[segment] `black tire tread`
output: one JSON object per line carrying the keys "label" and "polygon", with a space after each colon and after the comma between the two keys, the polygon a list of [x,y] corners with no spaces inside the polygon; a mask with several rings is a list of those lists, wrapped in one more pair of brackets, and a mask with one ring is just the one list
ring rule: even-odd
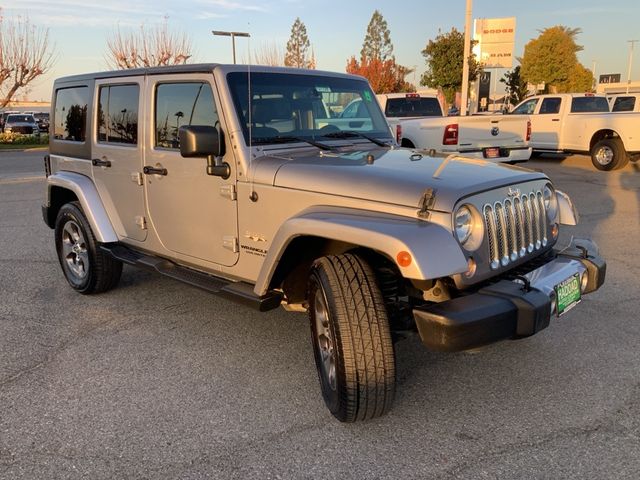
{"label": "black tire tread", "polygon": [[338,411],[333,413],[340,421],[349,422],[371,419],[382,415],[389,410],[393,402],[395,391],[395,358],[385,302],[375,280],[374,272],[368,264],[354,253],[323,257],[316,261],[316,267],[321,270],[328,286],[327,298],[334,308],[336,326],[335,333],[337,348],[344,366],[344,388],[339,389],[340,398]]}
{"label": "black tire tread", "polygon": [[[56,224],[56,238],[59,233],[61,217],[68,211],[79,220],[85,235],[90,257],[91,267],[88,283],[81,287],[71,286],[79,292],[83,294],[93,294],[102,293],[114,288],[118,283],[120,279],[123,267],[122,263],[100,250],[99,245],[79,202],[73,201],[63,206],[60,210]],[[60,263],[64,273],[65,270],[62,264],[62,260],[59,256]]]}

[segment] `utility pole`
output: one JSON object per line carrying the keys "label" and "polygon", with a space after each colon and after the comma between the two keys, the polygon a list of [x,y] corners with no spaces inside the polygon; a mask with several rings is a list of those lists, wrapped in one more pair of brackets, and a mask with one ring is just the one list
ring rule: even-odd
{"label": "utility pole", "polygon": [[627,84],[626,91],[627,95],[629,92],[630,85],[631,79],[631,72],[633,56],[633,52],[635,43],[639,42],[640,40],[635,39],[637,40],[627,40],[630,45],[628,67]]}
{"label": "utility pole", "polygon": [[240,32],[220,31],[212,31],[213,36],[230,36],[232,41],[233,64],[237,64],[236,63],[235,37],[250,37],[250,34],[246,32]]}
{"label": "utility pole", "polygon": [[592,61],[592,78],[593,76],[592,88],[595,90],[597,86],[596,73],[596,61],[594,58]]}
{"label": "utility pole", "polygon": [[461,98],[460,115],[463,116],[467,115],[468,90],[469,78],[469,61],[471,41],[472,5],[472,0],[466,0],[466,10],[464,43],[462,85]]}

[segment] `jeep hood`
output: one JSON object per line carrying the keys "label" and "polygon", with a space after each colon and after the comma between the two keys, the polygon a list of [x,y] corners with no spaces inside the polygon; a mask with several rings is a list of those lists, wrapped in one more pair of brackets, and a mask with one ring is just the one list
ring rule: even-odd
{"label": "jeep hood", "polygon": [[[423,193],[430,188],[435,190],[434,210],[450,212],[460,198],[494,188],[535,180],[547,178],[544,174],[517,167],[480,160],[456,157],[447,161],[443,158],[417,154],[407,149],[386,150],[385,149],[339,153],[331,153],[287,159],[282,157],[263,157],[257,160],[261,165],[255,165],[257,182],[269,183],[279,187],[382,202],[416,208]],[[369,155],[373,156],[373,162],[366,160]]]}

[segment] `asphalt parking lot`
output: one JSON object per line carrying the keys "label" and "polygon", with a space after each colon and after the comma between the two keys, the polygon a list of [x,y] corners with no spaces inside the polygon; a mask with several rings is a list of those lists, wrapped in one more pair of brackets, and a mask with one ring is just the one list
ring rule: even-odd
{"label": "asphalt parking lot", "polygon": [[387,416],[363,424],[338,424],[323,406],[315,370],[306,316],[278,310],[262,314],[157,275],[126,267],[119,288],[98,296],[81,296],[68,287],[59,268],[51,233],[40,217],[45,183],[40,173],[42,152],[0,154],[0,479],[150,478],[303,478],[576,479],[637,479],[640,471],[640,312],[640,257],[636,257],[640,225],[640,165],[632,164],[617,172],[596,172],[587,157],[540,158],[527,165],[545,171],[560,189],[570,194],[581,212],[581,224],[561,235],[592,236],[609,264],[605,286],[538,335],[525,340],[500,343],[473,353],[443,354],[426,351],[415,336],[397,343],[398,385],[395,406]]}

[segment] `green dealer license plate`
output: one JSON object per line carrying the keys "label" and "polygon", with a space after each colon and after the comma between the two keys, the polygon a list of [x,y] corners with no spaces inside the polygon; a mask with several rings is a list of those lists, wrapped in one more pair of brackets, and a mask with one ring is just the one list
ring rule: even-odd
{"label": "green dealer license plate", "polygon": [[581,300],[580,275],[576,274],[555,286],[557,313],[558,317],[575,306]]}

